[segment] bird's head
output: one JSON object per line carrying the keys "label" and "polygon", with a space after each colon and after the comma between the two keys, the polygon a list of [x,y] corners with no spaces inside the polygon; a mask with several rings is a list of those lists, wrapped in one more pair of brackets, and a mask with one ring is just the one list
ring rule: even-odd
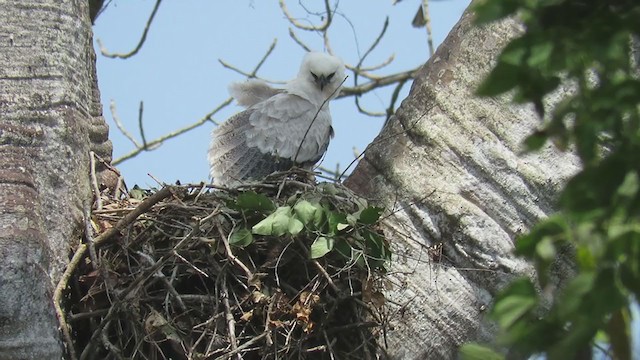
{"label": "bird's head", "polygon": [[333,98],[338,95],[337,89],[341,86],[345,77],[345,67],[342,60],[334,56],[325,53],[315,52],[309,52],[303,59],[299,74],[299,78],[307,79],[322,93]]}

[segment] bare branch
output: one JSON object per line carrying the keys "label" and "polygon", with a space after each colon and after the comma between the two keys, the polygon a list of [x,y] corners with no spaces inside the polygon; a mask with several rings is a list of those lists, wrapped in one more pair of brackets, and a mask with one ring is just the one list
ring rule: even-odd
{"label": "bare branch", "polygon": [[405,81],[413,79],[420,67],[403,72],[382,77],[378,77],[374,80],[354,87],[344,87],[338,97],[339,98],[357,95],[361,95],[380,87],[391,85],[397,83],[401,81]]}
{"label": "bare branch", "polygon": [[231,104],[234,99],[230,97],[223,102],[202,118],[192,124],[169,133],[147,143],[147,148],[139,147],[115,160],[111,163],[115,166],[126,160],[130,159],[142,152],[154,149],[159,146],[165,141],[176,137],[200,126],[209,121],[217,124],[217,122],[213,120],[213,116],[222,109]]}
{"label": "bare branch", "polygon": [[138,125],[142,142],[142,146],[146,151],[148,148],[148,143],[147,145],[143,124],[143,101],[140,101],[138,117]]}
{"label": "bare branch", "polygon": [[290,14],[286,5],[285,0],[278,0],[283,13],[291,24],[300,29],[310,31],[326,31],[331,24],[332,20],[332,13],[330,5],[329,0],[324,1],[325,4],[326,16],[322,24],[318,26],[309,25],[305,25],[301,23],[297,20]]}
{"label": "bare branch", "polygon": [[136,148],[142,147],[140,145],[135,139],[132,134],[127,131],[122,123],[118,114],[115,101],[112,99],[110,102],[110,111],[115,124],[118,129],[125,137],[131,141]]}
{"label": "bare branch", "polygon": [[[196,122],[157,138],[147,143],[143,136],[144,145],[140,146],[131,136],[130,138],[136,147],[134,150],[116,159],[111,163],[115,166],[123,162],[136,156],[141,152],[153,150],[162,145],[164,141],[174,138],[187,132],[199,127],[209,121],[210,121],[217,125],[218,123],[212,118],[215,114],[232,103],[233,98],[229,97],[210,112]],[[256,74],[264,63],[269,55],[273,52],[276,44],[275,38],[263,57],[258,63],[251,73],[247,74],[250,77],[256,77]],[[141,134],[143,134],[142,127],[142,103],[141,105],[139,115],[139,125],[141,128]],[[120,129],[124,132],[124,128]]]}
{"label": "bare branch", "polygon": [[302,41],[296,34],[292,28],[289,28],[289,34],[292,39],[300,46],[306,51],[309,52],[311,51],[311,48],[304,43]]}
{"label": "bare branch", "polygon": [[257,73],[268,57],[274,50],[277,43],[277,39],[274,39],[267,51],[263,56],[259,62],[254,68],[251,72],[247,72],[236,67],[221,59],[218,59],[219,63],[224,67],[231,70],[236,72],[248,78],[256,78],[272,84],[284,84],[284,81],[278,81],[270,80],[257,76]]}
{"label": "bare branch", "polygon": [[110,53],[103,45],[100,39],[97,39],[97,42],[100,48],[100,50],[103,56],[111,58],[117,58],[126,59],[136,54],[141,48],[146,40],[148,32],[156,14],[162,0],[157,0],[155,5],[148,19],[144,29],[141,37],[136,47],[131,51],[127,53]]}
{"label": "bare branch", "polygon": [[429,52],[430,57],[431,55],[432,57],[434,53],[434,49],[432,33],[431,22],[429,10],[428,5],[428,0],[423,0],[422,3],[422,9],[423,17],[425,22],[425,26],[427,33],[427,40]]}

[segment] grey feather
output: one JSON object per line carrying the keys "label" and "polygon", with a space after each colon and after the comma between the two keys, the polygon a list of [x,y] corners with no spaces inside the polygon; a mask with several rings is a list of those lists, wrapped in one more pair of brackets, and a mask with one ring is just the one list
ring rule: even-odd
{"label": "grey feather", "polygon": [[235,115],[214,130],[209,151],[210,174],[217,185],[234,186],[251,179],[260,179],[276,171],[289,170],[293,165],[309,169],[317,162],[321,160],[333,135],[328,101],[336,96],[344,78],[344,66],[341,60],[329,55],[318,53],[309,53],[303,61],[298,77],[289,82],[285,89],[274,89],[264,82],[257,80],[231,84],[229,90],[240,104],[249,108]]}

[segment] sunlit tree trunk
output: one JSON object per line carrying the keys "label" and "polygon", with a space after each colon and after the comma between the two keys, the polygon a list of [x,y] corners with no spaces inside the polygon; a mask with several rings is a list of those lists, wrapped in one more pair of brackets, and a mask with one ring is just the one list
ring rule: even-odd
{"label": "sunlit tree trunk", "polygon": [[110,157],[111,147],[107,139],[107,129],[102,117],[95,75],[95,56],[93,52],[87,0],[0,0],[0,359],[61,359],[62,349],[51,299],[52,288],[67,260],[71,244],[80,241],[83,224],[83,205],[91,201],[89,177],[89,151],[93,150],[106,157]]}
{"label": "sunlit tree trunk", "polygon": [[[395,116],[380,134],[348,181],[349,186],[366,196],[378,200],[393,212],[386,222],[386,232],[395,249],[391,279],[395,287],[386,294],[396,312],[390,314],[392,329],[385,335],[391,357],[398,359],[454,359],[460,345],[470,340],[491,341],[494,334],[493,326],[485,318],[496,292],[515,276],[525,275],[533,276],[533,267],[512,254],[514,240],[539,220],[553,212],[555,198],[564,183],[578,168],[577,157],[548,147],[539,154],[521,155],[521,142],[540,122],[532,108],[510,105],[507,97],[498,99],[476,99],[472,92],[490,69],[503,46],[521,30],[515,21],[507,21],[480,28],[472,26],[472,16],[466,14],[419,73],[409,95]],[[556,273],[567,273],[561,263]]]}

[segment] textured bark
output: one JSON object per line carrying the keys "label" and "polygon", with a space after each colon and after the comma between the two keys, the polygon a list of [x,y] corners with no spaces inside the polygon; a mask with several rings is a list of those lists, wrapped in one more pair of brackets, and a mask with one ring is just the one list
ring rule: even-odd
{"label": "textured bark", "polygon": [[497,291],[516,275],[535,276],[531,264],[512,256],[514,238],[553,211],[555,198],[564,183],[577,169],[579,162],[574,155],[557,151],[550,147],[534,155],[521,155],[521,142],[540,122],[532,108],[509,104],[507,97],[496,99],[480,99],[473,96],[473,91],[490,69],[501,49],[521,28],[511,20],[480,28],[472,27],[470,14],[466,14],[418,75],[409,96],[402,104],[395,117],[376,139],[348,181],[348,185],[363,195],[376,199],[393,211],[387,222],[387,233],[396,251],[391,278],[396,286],[386,295],[399,309],[392,317],[393,329],[386,334],[390,357],[400,359],[454,359],[460,344],[471,340],[491,341],[495,329],[485,318],[485,312]]}
{"label": "textured bark", "polygon": [[0,0],[0,259],[0,359],[60,359],[61,351],[57,323],[51,301],[52,282],[56,281],[67,260],[71,242],[80,241],[83,202],[91,201],[89,182],[88,156],[90,148],[108,158],[112,148],[107,139],[107,128],[102,117],[95,75],[95,56],[93,52],[87,1],[79,0]]}

